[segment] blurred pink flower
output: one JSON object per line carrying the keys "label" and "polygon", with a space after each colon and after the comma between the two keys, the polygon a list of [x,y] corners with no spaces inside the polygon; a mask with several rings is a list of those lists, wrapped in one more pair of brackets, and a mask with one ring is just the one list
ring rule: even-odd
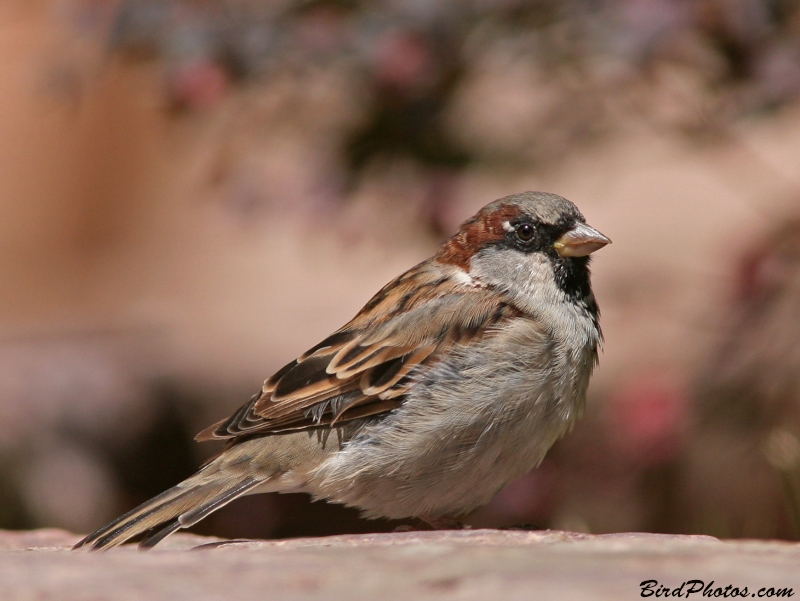
{"label": "blurred pink flower", "polygon": [[382,85],[390,88],[413,91],[426,86],[433,80],[434,63],[431,45],[426,36],[412,31],[396,31],[388,34],[379,42],[376,71],[378,80]]}
{"label": "blurred pink flower", "polygon": [[629,461],[640,464],[650,466],[666,463],[675,457],[681,449],[689,423],[689,400],[683,384],[678,376],[661,372],[644,372],[622,381],[609,397],[604,409],[612,449]]}
{"label": "blurred pink flower", "polygon": [[204,59],[183,64],[174,71],[169,82],[172,103],[176,108],[198,109],[202,110],[212,108],[220,102],[229,90],[231,83],[230,77],[223,66],[211,60]]}

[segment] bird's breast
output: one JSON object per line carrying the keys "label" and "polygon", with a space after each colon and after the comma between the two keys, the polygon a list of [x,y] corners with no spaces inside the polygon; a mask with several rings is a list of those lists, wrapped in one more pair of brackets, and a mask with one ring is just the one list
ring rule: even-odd
{"label": "bird's breast", "polygon": [[504,485],[536,466],[553,443],[565,433],[582,408],[592,362],[593,344],[577,348],[544,324],[533,319],[517,319],[478,343],[454,349],[448,356],[414,373],[415,382],[402,405],[379,420],[368,423],[320,468],[315,476],[316,494],[363,508],[367,515],[398,518],[419,515],[460,515],[490,500]]}

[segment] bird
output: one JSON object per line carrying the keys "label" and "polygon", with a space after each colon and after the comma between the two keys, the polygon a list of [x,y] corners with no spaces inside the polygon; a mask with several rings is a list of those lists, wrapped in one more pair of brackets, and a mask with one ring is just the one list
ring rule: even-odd
{"label": "bird", "polygon": [[266,492],[305,492],[318,499],[358,508],[365,518],[416,519],[435,528],[457,528],[466,514],[490,501],[505,485],[537,466],[553,443],[567,433],[583,411],[588,385],[602,342],[598,306],[590,284],[590,255],[612,241],[589,225],[575,204],[558,195],[541,192],[523,192],[492,201],[471,218],[432,256],[394,279],[373,296],[351,321],[269,377],[258,392],[234,414],[202,431],[195,439],[224,441],[224,449],[192,476],[85,537],[74,548],[108,549],[143,534],[139,547],[148,550],[174,532],[188,528],[242,495]]}

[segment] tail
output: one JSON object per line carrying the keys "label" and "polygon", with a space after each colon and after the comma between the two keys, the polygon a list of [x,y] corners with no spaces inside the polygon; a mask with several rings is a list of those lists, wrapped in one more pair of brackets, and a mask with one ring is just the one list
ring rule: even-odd
{"label": "tail", "polygon": [[204,469],[195,475],[139,506],[89,535],[75,545],[73,549],[88,547],[92,550],[103,550],[119,545],[140,534],[152,530],[139,544],[140,549],[149,549],[177,530],[190,527],[230,502],[262,483],[265,479],[257,477],[252,474],[226,475],[219,471],[210,474]]}

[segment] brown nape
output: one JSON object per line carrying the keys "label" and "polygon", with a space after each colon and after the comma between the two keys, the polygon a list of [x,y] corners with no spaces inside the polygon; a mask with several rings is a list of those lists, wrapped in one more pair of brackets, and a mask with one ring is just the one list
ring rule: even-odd
{"label": "brown nape", "polygon": [[452,264],[468,271],[471,257],[488,242],[502,240],[507,233],[503,226],[504,222],[512,221],[520,215],[519,207],[512,205],[507,205],[490,212],[482,212],[463,224],[458,233],[451,238],[440,250],[435,259],[441,263]]}

